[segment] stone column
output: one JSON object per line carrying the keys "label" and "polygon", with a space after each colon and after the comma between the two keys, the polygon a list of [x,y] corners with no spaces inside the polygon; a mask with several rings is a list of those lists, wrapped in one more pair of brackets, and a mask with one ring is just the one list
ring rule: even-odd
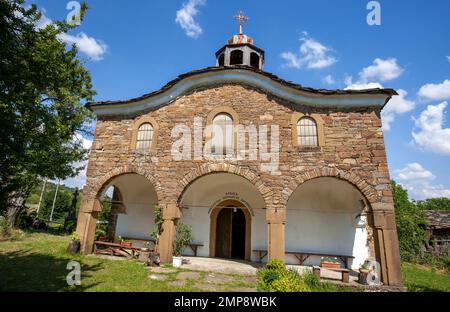
{"label": "stone column", "polygon": [[268,224],[268,260],[276,259],[281,260],[284,262],[285,258],[285,230],[286,212],[284,208],[271,207],[267,207],[266,219]]}
{"label": "stone column", "polygon": [[162,232],[159,238],[158,249],[159,254],[160,252],[160,259],[162,263],[171,262],[173,254],[173,242],[175,238],[176,232],[176,222],[180,217],[180,212],[177,204],[173,203],[174,204],[168,204],[163,210],[163,217],[164,221],[162,227]]}
{"label": "stone column", "polygon": [[373,219],[376,236],[376,248],[378,260],[380,262],[381,270],[381,279],[384,284],[396,286],[403,286],[403,281],[401,269],[401,262],[399,248],[393,204],[383,203],[373,204]]}
{"label": "stone column", "polygon": [[92,253],[97,219],[98,214],[101,210],[101,202],[97,199],[83,200],[78,217],[77,223],[77,227],[76,231],[79,238],[81,242],[81,246],[80,251],[85,254]]}

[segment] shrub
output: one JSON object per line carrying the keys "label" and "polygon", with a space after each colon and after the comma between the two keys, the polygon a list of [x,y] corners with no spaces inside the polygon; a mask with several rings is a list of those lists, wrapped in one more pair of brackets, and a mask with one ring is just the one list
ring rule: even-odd
{"label": "shrub", "polygon": [[181,254],[184,248],[189,245],[193,238],[192,234],[192,230],[190,226],[183,223],[179,222],[176,227],[176,235],[175,239],[173,243],[173,255],[176,256],[181,256]]}
{"label": "shrub", "polygon": [[11,226],[10,222],[6,216],[0,215],[0,237],[9,237],[11,234]]}
{"label": "shrub", "polygon": [[321,287],[321,283],[319,278],[311,271],[306,271],[308,272],[303,273],[301,277],[305,284],[312,289]]}
{"label": "shrub", "polygon": [[271,260],[266,266],[258,271],[258,289],[262,291],[281,292],[307,292],[311,291],[308,285],[302,280],[297,272],[293,270],[287,269],[282,261],[278,260]]}

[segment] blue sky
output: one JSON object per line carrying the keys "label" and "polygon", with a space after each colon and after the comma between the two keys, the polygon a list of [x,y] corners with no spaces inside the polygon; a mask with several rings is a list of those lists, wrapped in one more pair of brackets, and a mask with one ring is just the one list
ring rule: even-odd
{"label": "blue sky", "polygon": [[[244,32],[254,38],[256,45],[265,50],[266,58],[264,70],[296,83],[317,88],[357,88],[382,86],[396,89],[401,94],[386,107],[383,116],[385,139],[391,176],[409,189],[410,195],[415,198],[450,196],[450,125],[448,116],[450,97],[450,2],[445,0],[424,1],[391,0],[378,1],[381,7],[381,25],[368,26],[366,18],[370,11],[366,7],[369,1],[364,0],[328,1],[297,1],[291,0],[263,1],[245,0],[221,1],[205,0],[149,1],[89,0],[90,8],[82,24],[61,40],[78,45],[81,56],[92,73],[94,87],[97,92],[96,100],[128,99],[158,89],[178,75],[188,71],[215,65],[214,52],[224,45],[226,40],[239,30],[232,17],[241,9],[251,18],[244,26]],[[40,0],[32,2],[44,9],[46,19],[65,19],[70,10],[65,9],[68,1]],[[84,174],[76,178],[67,180],[66,184],[81,186],[84,182]]]}

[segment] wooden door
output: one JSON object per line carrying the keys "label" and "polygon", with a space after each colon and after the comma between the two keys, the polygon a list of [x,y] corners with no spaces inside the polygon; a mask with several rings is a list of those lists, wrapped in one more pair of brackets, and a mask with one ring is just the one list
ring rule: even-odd
{"label": "wooden door", "polygon": [[216,244],[215,251],[216,257],[227,258],[231,258],[231,240],[232,218],[231,209],[223,208],[219,213],[217,218],[216,233]]}

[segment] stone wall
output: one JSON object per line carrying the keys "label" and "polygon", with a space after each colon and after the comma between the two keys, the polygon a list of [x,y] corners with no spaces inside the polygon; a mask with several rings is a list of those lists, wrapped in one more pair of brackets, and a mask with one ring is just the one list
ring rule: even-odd
{"label": "stone wall", "polygon": [[[162,186],[160,202],[177,202],[183,186],[180,181],[193,170],[210,161],[204,160],[182,161],[172,161],[171,151],[172,143],[177,139],[171,137],[171,130],[178,124],[185,124],[192,129],[195,117],[202,117],[204,127],[209,112],[217,107],[228,106],[236,111],[241,125],[279,125],[280,139],[279,167],[281,175],[273,175],[267,172],[261,172],[260,161],[229,161],[228,163],[248,168],[273,192],[271,198],[278,198],[282,207],[290,194],[304,177],[304,173],[324,168],[330,171],[328,175],[337,175],[341,172],[353,174],[351,178],[356,185],[362,181],[370,195],[369,202],[383,201],[388,209],[393,200],[389,185],[389,176],[379,112],[366,109],[348,112],[329,109],[313,109],[293,105],[254,89],[235,85],[226,85],[209,89],[199,90],[175,100],[168,105],[146,113],[157,121],[159,126],[157,152],[144,154],[136,152],[131,145],[133,125],[142,115],[134,118],[128,117],[98,120],[87,172],[88,182],[85,192],[95,196],[100,187],[99,183],[104,181],[103,177],[114,168],[130,165],[138,167],[152,175]],[[325,144],[318,149],[302,150],[293,145],[291,133],[291,116],[296,111],[319,114],[324,122],[324,130]]]}

